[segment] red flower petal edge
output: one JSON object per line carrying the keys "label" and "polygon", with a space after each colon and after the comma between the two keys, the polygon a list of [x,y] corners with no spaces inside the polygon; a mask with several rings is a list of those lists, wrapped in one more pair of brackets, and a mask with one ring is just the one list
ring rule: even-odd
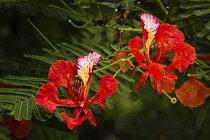
{"label": "red flower petal edge", "polygon": [[196,59],[196,55],[195,50],[192,46],[186,43],[180,42],[182,43],[178,43],[175,49],[175,53],[171,64],[168,66],[166,67],[173,67],[177,68],[180,72],[184,72],[185,68],[189,66],[189,64],[193,64],[195,59]]}
{"label": "red flower petal edge", "polygon": [[145,71],[138,79],[136,83],[136,91],[140,90],[143,86],[144,85],[149,74],[149,71]]}
{"label": "red flower petal edge", "polygon": [[98,91],[94,97],[87,102],[87,105],[91,104],[93,102],[99,105],[100,107],[105,109],[104,105],[102,105],[106,102],[106,98],[111,96],[114,92],[116,92],[118,86],[118,82],[112,75],[108,74],[109,75],[103,75],[100,83]]}
{"label": "red flower petal edge", "polygon": [[136,36],[134,39],[130,40],[128,44],[129,44],[128,49],[133,53],[135,57],[137,62],[140,63],[145,59],[145,57],[140,50],[140,47],[142,43],[142,39],[140,37]]}
{"label": "red flower petal edge", "polygon": [[67,81],[69,81],[73,82],[73,80],[76,74],[75,65],[76,64],[70,61],[59,60],[53,64],[50,68],[50,70],[48,76],[49,77],[48,81],[52,83],[57,87],[67,87]]}
{"label": "red flower petal edge", "polygon": [[[82,122],[86,119],[88,119],[90,123],[94,126],[96,126],[96,120],[94,116],[89,109],[85,108],[76,108],[73,113],[71,118],[69,118],[67,114],[65,113],[67,112],[63,112],[61,113],[62,117],[66,122],[69,129],[72,129],[76,131],[76,127],[82,124]],[[81,112],[84,112],[85,115],[81,117],[80,118]]]}
{"label": "red flower petal edge", "polygon": [[[44,85],[38,90],[38,95],[37,93],[35,101],[36,103],[37,104],[41,105],[48,109],[51,113],[54,112],[55,108],[58,106],[63,106],[76,107],[76,105],[74,104],[70,105],[70,104],[74,102],[69,99],[63,99],[59,100],[57,94],[58,94],[58,90],[53,83],[48,83]],[[67,104],[65,104],[65,100],[66,101],[68,100],[69,105]]]}

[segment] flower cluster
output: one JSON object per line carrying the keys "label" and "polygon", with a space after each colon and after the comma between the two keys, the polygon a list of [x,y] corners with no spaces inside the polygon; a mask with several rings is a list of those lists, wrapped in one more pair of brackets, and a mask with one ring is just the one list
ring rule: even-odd
{"label": "flower cluster", "polygon": [[[103,75],[97,92],[93,98],[88,99],[89,91],[94,67],[99,63],[101,59],[101,55],[95,52],[87,54],[88,55],[77,58],[76,63],[69,61],[59,60],[50,67],[48,83],[44,85],[40,88],[36,97],[36,104],[42,105],[52,113],[56,108],[58,106],[63,106],[76,108],[75,109],[70,118],[65,111],[61,113],[62,117],[67,123],[68,127],[75,130],[76,126],[81,125],[86,118],[94,126],[96,126],[96,120],[93,114],[88,108],[88,106],[94,103],[98,104],[101,108],[105,109],[103,104],[106,102],[106,98],[112,95],[116,91],[118,84],[117,80],[113,76],[109,74]],[[60,99],[58,97],[58,87],[67,87],[70,98],[66,98]],[[84,115],[82,117],[81,114],[83,111]]]}
{"label": "flower cluster", "polygon": [[[177,77],[174,72],[174,69],[178,69],[179,72],[183,72],[188,65],[193,63],[196,58],[196,54],[194,48],[188,44],[184,42],[184,34],[173,25],[165,24],[160,24],[157,18],[151,15],[144,13],[139,15],[142,25],[142,40],[138,35],[128,43],[130,51],[133,53],[138,63],[135,67],[135,69],[139,67],[143,67],[146,71],[140,76],[136,83],[136,90],[139,90],[144,84],[148,76],[150,76],[152,87],[154,87],[160,95],[163,91],[163,90],[169,93],[175,89],[175,81]],[[171,56],[173,56],[172,63],[168,65],[162,63]]]}
{"label": "flower cluster", "polygon": [[[136,83],[136,90],[141,89],[145,83],[148,77],[150,77],[152,87],[156,90],[158,94],[165,93],[171,93],[175,88],[175,82],[178,78],[174,71],[177,69],[180,72],[184,72],[187,67],[191,64],[193,64],[196,57],[195,49],[190,45],[184,42],[184,34],[173,25],[167,24],[160,24],[157,18],[149,14],[143,13],[139,15],[142,26],[142,38],[138,36],[128,42],[128,51],[114,52],[117,54],[110,58],[116,62],[111,62],[110,66],[116,67],[124,73],[129,69],[126,67],[135,66],[132,73],[140,67],[144,69],[144,71],[138,79]],[[106,98],[111,96],[117,90],[118,82],[111,74],[103,75],[97,92],[94,97],[89,98],[89,91],[94,68],[100,61],[102,59],[100,53],[95,52],[85,55],[87,56],[82,56],[76,59],[76,63],[69,61],[59,60],[50,67],[48,77],[48,83],[42,86],[38,91],[35,103],[41,105],[53,113],[57,106],[62,106],[75,108],[70,118],[66,112],[61,113],[62,118],[66,121],[69,128],[75,130],[77,126],[82,124],[82,122],[86,119],[94,126],[96,126],[96,120],[93,114],[88,108],[88,106],[94,103],[104,109],[105,109],[104,103],[106,102]],[[210,89],[205,87],[205,86],[193,77],[178,89],[175,92],[177,97],[183,105],[193,107],[201,105],[206,97],[210,95]],[[59,92],[58,87],[63,87],[67,88],[69,94],[69,98],[58,99],[58,94]],[[134,56],[138,64],[134,66],[132,58]],[[132,53],[131,57],[128,57],[130,52]],[[129,58],[124,61],[125,56]],[[169,61],[165,61],[170,58],[171,62]],[[202,93],[198,92],[202,89]]]}

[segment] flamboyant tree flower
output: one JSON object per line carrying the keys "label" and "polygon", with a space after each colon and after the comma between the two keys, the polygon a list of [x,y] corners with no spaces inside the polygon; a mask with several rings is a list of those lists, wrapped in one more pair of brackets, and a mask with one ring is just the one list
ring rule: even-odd
{"label": "flamboyant tree flower", "polygon": [[[117,80],[113,76],[109,74],[103,75],[97,92],[93,98],[88,99],[89,91],[94,67],[99,63],[101,59],[101,55],[96,52],[94,52],[87,55],[77,58],[76,63],[69,61],[59,60],[50,67],[48,83],[44,85],[40,88],[36,97],[36,104],[42,105],[52,113],[56,108],[58,106],[74,107],[75,109],[70,118],[65,111],[61,113],[63,119],[67,122],[67,126],[71,129],[75,130],[77,126],[82,124],[85,119],[88,119],[90,123],[94,126],[96,126],[96,120],[93,114],[87,107],[93,103],[95,103],[105,110],[104,104],[106,102],[106,98],[111,96],[116,91],[118,84]],[[67,87],[70,98],[66,98],[60,99],[58,97],[58,91],[57,87]]]}
{"label": "flamboyant tree flower", "polygon": [[[146,80],[149,75],[152,80],[152,85],[157,91],[160,95],[163,92],[161,91],[166,89],[171,92],[174,88],[175,84],[173,81],[177,79],[177,77],[174,72],[174,69],[178,69],[179,72],[184,72],[185,68],[189,66],[189,64],[193,64],[196,58],[196,54],[194,48],[188,44],[183,42],[184,40],[184,36],[182,32],[175,27],[177,26],[166,24],[160,24],[157,18],[149,14],[143,13],[139,15],[142,26],[142,40],[138,35],[128,43],[130,51],[134,54],[136,60],[139,64],[135,66],[135,68],[142,67],[146,70],[139,78],[136,83],[136,90],[139,90],[144,84]],[[168,57],[173,56],[172,63],[168,65],[162,64]],[[163,86],[166,84],[170,85],[171,87]]]}

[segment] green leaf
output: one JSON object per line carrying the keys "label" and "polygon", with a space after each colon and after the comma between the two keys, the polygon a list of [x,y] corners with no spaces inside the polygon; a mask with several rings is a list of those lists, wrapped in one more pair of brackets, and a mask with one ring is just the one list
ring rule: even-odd
{"label": "green leaf", "polygon": [[35,96],[33,99],[33,103],[32,101],[34,107],[33,111],[35,118],[41,121],[46,121],[46,117],[43,115],[44,109],[45,108],[41,106],[36,104],[35,101]]}
{"label": "green leaf", "polygon": [[197,121],[196,122],[198,130],[199,129],[202,127],[203,123],[207,116],[207,112],[209,111],[210,103],[208,99],[208,103],[205,103],[201,108],[198,114]]}
{"label": "green leaf", "polygon": [[201,16],[205,15],[210,14],[210,9],[209,8],[207,9],[203,9],[194,11],[194,14],[197,16]]}
{"label": "green leaf", "polygon": [[10,138],[0,132],[0,139],[3,140],[12,140]]}
{"label": "green leaf", "polygon": [[16,120],[20,121],[24,119],[27,120],[31,120],[32,116],[33,103],[31,102],[34,100],[30,99],[25,99],[27,100],[21,101],[19,102],[14,105],[15,106],[13,110],[9,113],[8,114],[15,117]]}
{"label": "green leaf", "polygon": [[35,59],[43,61],[48,64],[52,65],[53,64],[58,60],[53,58],[43,56],[35,55],[25,54],[24,56],[26,57]]}
{"label": "green leaf", "polygon": [[210,32],[210,30],[206,29],[201,30],[203,31],[197,33],[197,37],[203,38],[205,36]]}
{"label": "green leaf", "polygon": [[184,9],[197,8],[201,8],[210,6],[210,3],[190,3],[186,4],[179,6]]}
{"label": "green leaf", "polygon": [[18,76],[6,75],[6,77],[5,75],[3,79],[12,80],[28,81],[38,81],[43,82],[41,81],[46,82],[49,81],[45,78],[34,77],[24,76]]}
{"label": "green leaf", "polygon": [[43,140],[78,140],[77,135],[77,133],[74,133],[68,132],[69,133],[59,130],[59,127],[58,129],[56,125],[56,128],[42,127],[44,126],[33,124],[33,129],[35,129],[36,130],[38,135],[37,135],[36,139]]}

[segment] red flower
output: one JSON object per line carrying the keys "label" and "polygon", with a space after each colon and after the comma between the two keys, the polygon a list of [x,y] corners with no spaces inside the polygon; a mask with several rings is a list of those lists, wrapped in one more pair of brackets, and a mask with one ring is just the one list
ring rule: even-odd
{"label": "red flower", "polygon": [[[36,103],[43,106],[49,110],[50,112],[54,112],[55,108],[58,106],[76,107],[75,108],[70,119],[67,114],[63,111],[61,114],[63,118],[67,123],[68,127],[75,130],[76,126],[81,125],[84,120],[88,119],[90,123],[94,126],[96,126],[96,119],[92,113],[87,107],[93,103],[98,104],[101,108],[105,108],[103,104],[106,102],[106,98],[111,96],[116,91],[118,83],[116,79],[112,75],[108,74],[109,75],[103,75],[97,92],[93,98],[88,99],[89,90],[94,68],[99,62],[101,59],[101,55],[95,52],[93,52],[85,56],[79,57],[75,63],[69,61],[59,60],[51,66],[49,73],[49,82],[40,88],[36,97]],[[58,91],[57,87],[66,87],[68,90],[70,98],[66,98],[60,99],[58,97]],[[82,111],[84,115],[81,117]]]}
{"label": "red flower", "polygon": [[[143,67],[146,71],[141,75],[137,81],[136,86],[136,90],[139,90],[144,84],[149,74],[152,80],[153,79],[152,84],[159,94],[161,94],[163,89],[167,89],[163,87],[163,82],[171,85],[170,89],[166,90],[171,91],[174,87],[173,80],[177,79],[177,77],[173,72],[167,69],[175,68],[182,72],[183,72],[185,68],[189,66],[189,64],[193,64],[196,58],[196,54],[194,48],[188,44],[184,43],[184,34],[173,25],[165,24],[160,24],[157,19],[157,18],[151,15],[144,13],[139,15],[142,25],[142,33],[143,39],[137,36],[128,43],[130,51],[134,54],[136,60],[139,64],[135,68],[139,67]],[[173,59],[171,64],[163,67],[162,63],[171,55],[173,55]],[[144,52],[140,50],[142,44]]]}

